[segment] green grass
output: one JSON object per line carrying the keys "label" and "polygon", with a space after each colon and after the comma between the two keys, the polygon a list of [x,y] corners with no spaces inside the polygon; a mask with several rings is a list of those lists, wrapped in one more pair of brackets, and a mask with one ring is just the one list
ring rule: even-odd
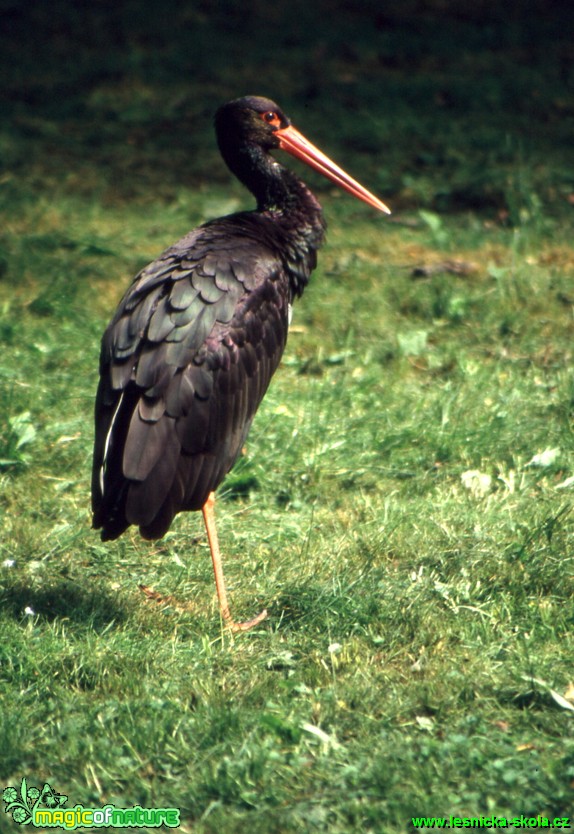
{"label": "green grass", "polygon": [[[202,215],[200,199],[192,195],[178,213],[122,208],[124,232],[115,232],[114,211],[95,213],[91,203],[67,198],[10,252],[10,269],[21,269],[26,293],[5,292],[2,412],[6,416],[2,456],[16,462],[2,466],[2,544],[1,591],[3,630],[0,688],[3,783],[47,781],[78,803],[181,807],[188,831],[297,831],[402,830],[411,814],[567,814],[574,775],[571,714],[552,699],[550,688],[564,694],[572,678],[572,487],[560,487],[573,474],[571,349],[572,317],[568,294],[573,268],[563,229],[556,225],[523,244],[515,230],[485,230],[474,217],[443,219],[446,251],[438,252],[426,227],[399,229],[343,200],[329,203],[332,231],[312,288],[298,306],[286,358],[257,417],[245,455],[221,491],[219,520],[234,611],[245,617],[268,605],[270,620],[254,633],[232,639],[220,630],[208,552],[198,516],[178,518],[163,542],[146,544],[133,534],[105,547],[89,529],[88,480],[98,335],[137,253],[152,256],[148,230],[168,242],[191,209]],[[459,253],[479,265],[471,276],[436,275],[427,281],[412,279],[411,266]],[[149,607],[138,594],[138,581],[191,603],[188,611]],[[491,477],[484,495],[465,486],[461,476],[472,469]],[[529,463],[548,447],[560,451],[545,467]],[[19,448],[15,416],[35,431]]]}
{"label": "green grass", "polygon": [[[233,613],[243,619],[268,606],[270,618],[255,631],[233,638],[221,626],[201,516],[179,516],[163,541],[147,544],[133,531],[105,546],[90,528],[89,479],[99,337],[134,272],[197,222],[250,203],[221,170],[199,178],[201,153],[214,159],[210,125],[191,118],[171,142],[154,128],[186,110],[177,48],[144,73],[148,44],[132,41],[124,74],[86,78],[91,50],[70,73],[90,94],[40,104],[41,117],[14,103],[17,120],[0,135],[10,166],[0,183],[0,474],[0,786],[49,783],[74,804],[181,808],[183,833],[404,832],[412,816],[563,816],[574,808],[574,682],[573,334],[572,168],[565,155],[569,89],[552,63],[534,80],[532,67],[513,73],[524,44],[514,18],[503,50],[493,28],[476,29],[472,56],[436,37],[434,54],[414,34],[402,44],[404,65],[385,65],[391,35],[348,11],[351,43],[345,51],[329,23],[322,94],[297,122],[321,145],[322,116],[340,121],[338,160],[382,193],[396,211],[390,221],[307,177],[320,193],[331,228],[310,287],[296,308],[286,355],[254,423],[245,453],[219,492],[218,520]],[[185,603],[185,607],[148,605],[136,586],[142,582]],[[36,102],[46,83],[21,57],[20,74]],[[351,41],[361,33],[369,76],[360,84]],[[206,93],[226,98],[231,70],[218,69]],[[303,36],[278,45],[278,55],[307,55]],[[358,93],[357,118],[344,122],[346,90]],[[297,74],[285,93],[296,115],[302,82]],[[534,103],[544,115],[522,140]],[[238,92],[251,91],[256,67],[249,67]],[[443,267],[454,259],[472,265],[461,275]],[[427,278],[412,275],[416,267],[442,265]],[[275,23],[260,10],[262,39]],[[20,830],[0,810],[2,831]],[[189,181],[181,179],[181,161],[190,157]],[[54,63],[45,77],[65,85]],[[507,106],[520,89],[524,95],[512,114]],[[222,45],[234,40],[219,20]],[[467,35],[473,20],[455,19]],[[198,97],[193,114],[210,104]]]}

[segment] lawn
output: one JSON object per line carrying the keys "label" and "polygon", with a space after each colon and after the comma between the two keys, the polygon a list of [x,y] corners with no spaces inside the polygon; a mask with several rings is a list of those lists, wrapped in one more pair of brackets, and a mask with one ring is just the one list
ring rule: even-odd
{"label": "lawn", "polygon": [[[0,130],[3,170],[0,180],[0,725],[0,787],[48,784],[73,807],[180,808],[182,833],[412,832],[411,817],[562,817],[574,814],[574,471],[572,346],[574,331],[574,167],[571,154],[574,90],[558,14],[521,16],[518,4],[506,22],[486,4],[464,16],[451,4],[427,3],[423,14],[414,0],[385,15],[369,2],[360,14],[339,4],[344,23],[325,20],[325,41],[312,44],[313,11],[283,24],[264,89],[254,89],[280,15],[254,2],[246,19],[178,6],[179,41],[161,16],[130,27],[133,4],[104,5],[89,12],[90,33],[63,1],[29,19],[12,10],[13,37],[1,60],[13,64],[4,97],[12,118]],[[163,541],[148,543],[131,529],[117,542],[103,544],[90,528],[89,493],[93,409],[101,334],[132,275],[184,232],[210,217],[251,206],[250,199],[228,176],[214,149],[210,115],[222,100],[247,91],[274,95],[308,136],[394,209],[389,220],[298,168],[322,200],[330,231],[310,286],[297,306],[285,356],[255,420],[244,454],[219,492],[218,521],[233,615],[245,619],[267,606],[270,618],[252,632],[232,637],[220,623],[208,548],[199,514],[179,516]],[[28,53],[17,53],[28,20],[45,25],[44,74]],[[237,68],[241,45],[255,26],[260,38],[252,63]],[[191,43],[214,63],[189,80]],[[141,582],[174,599],[171,604],[150,604],[137,588]],[[0,831],[22,830],[0,809]]]}

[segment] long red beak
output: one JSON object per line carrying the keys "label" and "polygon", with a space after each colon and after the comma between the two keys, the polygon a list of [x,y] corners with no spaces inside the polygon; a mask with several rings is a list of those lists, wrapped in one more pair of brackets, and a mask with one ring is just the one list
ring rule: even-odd
{"label": "long red beak", "polygon": [[309,141],[297,130],[292,126],[276,130],[275,134],[279,139],[279,147],[304,162],[359,199],[381,211],[390,214],[390,210],[383,202],[352,178]]}

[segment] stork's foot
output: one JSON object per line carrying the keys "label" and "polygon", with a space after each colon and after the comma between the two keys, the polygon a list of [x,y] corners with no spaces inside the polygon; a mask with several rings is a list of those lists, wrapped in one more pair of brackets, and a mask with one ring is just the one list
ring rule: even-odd
{"label": "stork's foot", "polygon": [[246,631],[258,625],[267,617],[267,610],[263,611],[255,617],[248,621],[238,623],[233,620],[231,616],[225,586],[221,557],[216,529],[214,511],[215,497],[213,491],[208,497],[202,509],[212,559],[217,593],[221,615],[226,625],[234,633]]}
{"label": "stork's foot", "polygon": [[[197,607],[189,603],[180,601],[175,596],[162,594],[147,586],[140,583],[139,588],[148,600],[152,601],[159,605],[166,605],[188,613],[190,612],[197,613]],[[268,614],[266,609],[250,620],[242,622],[236,622],[232,619],[228,608],[221,612],[226,626],[234,633],[245,632],[258,625],[267,618]]]}
{"label": "stork's foot", "polygon": [[267,618],[268,614],[267,610],[265,609],[255,617],[245,622],[235,622],[230,618],[227,620],[227,624],[234,633],[246,631],[258,625]]}

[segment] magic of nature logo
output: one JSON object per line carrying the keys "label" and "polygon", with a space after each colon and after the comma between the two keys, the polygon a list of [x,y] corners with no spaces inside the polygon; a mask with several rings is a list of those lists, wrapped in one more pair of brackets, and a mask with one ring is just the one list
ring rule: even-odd
{"label": "magic of nature logo", "polygon": [[176,808],[143,808],[138,805],[131,808],[119,808],[110,804],[97,808],[89,808],[79,804],[69,808],[65,807],[68,800],[67,796],[56,792],[49,783],[45,783],[42,789],[29,785],[26,778],[22,778],[19,788],[11,786],[6,787],[1,794],[5,805],[4,811],[18,824],[46,828],[61,828],[66,829],[111,827],[124,828],[154,828],[164,826],[176,829],[180,824],[180,811]]}

